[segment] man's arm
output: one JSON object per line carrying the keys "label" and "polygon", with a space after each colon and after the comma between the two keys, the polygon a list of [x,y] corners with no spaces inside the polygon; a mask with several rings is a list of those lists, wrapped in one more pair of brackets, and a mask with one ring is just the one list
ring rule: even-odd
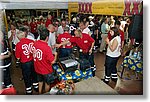
{"label": "man's arm", "polygon": [[11,52],[9,50],[8,55],[0,55],[0,59],[2,60],[10,57],[11,56]]}
{"label": "man's arm", "polygon": [[89,54],[92,54],[92,50],[94,46],[95,42],[96,41],[94,41],[91,46],[90,51],[89,49]]}

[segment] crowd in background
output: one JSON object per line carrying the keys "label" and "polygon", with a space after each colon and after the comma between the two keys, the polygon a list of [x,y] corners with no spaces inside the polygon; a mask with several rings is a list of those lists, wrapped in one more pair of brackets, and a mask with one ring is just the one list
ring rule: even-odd
{"label": "crowd in background", "polygon": [[[39,91],[41,93],[43,82],[44,80],[48,84],[45,90],[48,91],[49,89],[48,85],[53,81],[47,80],[47,78],[53,80],[49,77],[53,75],[51,70],[49,73],[41,71],[41,74],[39,67],[41,62],[35,62],[35,60],[40,60],[39,56],[40,52],[36,53],[32,52],[34,57],[29,60],[31,54],[27,55],[27,62],[22,61],[21,55],[19,56],[20,53],[24,53],[18,48],[21,48],[21,45],[19,46],[20,43],[26,43],[30,44],[34,43],[34,51],[38,51],[43,48],[43,53],[46,53],[45,58],[46,61],[41,63],[48,63],[54,64],[56,60],[56,56],[60,58],[70,56],[72,53],[72,49],[76,46],[80,53],[79,57],[84,58],[90,61],[92,72],[95,77],[96,66],[94,60],[94,54],[96,51],[104,54],[106,52],[105,71],[105,76],[103,82],[108,83],[111,75],[115,82],[117,79],[117,75],[116,66],[119,56],[124,54],[123,51],[124,46],[128,41],[129,38],[128,33],[128,28],[131,22],[131,18],[126,17],[106,16],[96,16],[80,14],[72,16],[70,21],[66,18],[59,19],[55,18],[49,13],[46,19],[41,15],[37,20],[33,15],[29,21],[25,19],[23,20],[17,18],[16,21],[15,16],[11,17],[8,17],[8,21],[9,29],[8,36],[6,36],[6,40],[7,38],[9,43],[5,48],[5,49],[8,54],[6,58],[0,58],[6,60],[11,59],[11,48],[15,52],[14,54],[16,57],[16,63],[21,62],[22,66],[22,72],[26,88],[26,94],[32,94],[32,87],[31,83],[33,83],[34,89]],[[12,85],[10,75],[5,74],[9,76],[4,77],[4,83],[5,87],[9,87]],[[5,63],[7,67],[4,68],[8,70],[7,73],[9,73],[10,61],[9,63]],[[38,72],[37,79],[34,79],[37,75],[28,72],[34,72]],[[29,81],[31,75],[32,75],[35,82]],[[23,41],[22,38],[27,38],[28,40]],[[24,48],[29,50],[28,46],[24,46]],[[24,52],[26,55],[31,52]],[[48,45],[52,49],[49,51]],[[59,53],[56,51],[59,47]],[[31,67],[30,70],[25,67]],[[112,52],[116,51],[115,54]],[[114,63],[113,66],[110,64]],[[23,31],[25,35],[22,34]],[[8,47],[10,49],[7,51]],[[110,69],[111,65],[113,67]],[[50,73],[50,76],[47,75]],[[34,71],[34,67],[36,67],[35,69]],[[44,44],[47,43],[47,45]],[[33,62],[31,62],[34,61],[34,65]]]}

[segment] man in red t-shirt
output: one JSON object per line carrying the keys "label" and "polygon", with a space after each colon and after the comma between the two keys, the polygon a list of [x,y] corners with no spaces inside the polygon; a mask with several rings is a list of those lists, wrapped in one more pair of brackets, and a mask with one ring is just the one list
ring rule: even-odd
{"label": "man in red t-shirt", "polygon": [[39,86],[39,94],[43,93],[42,92],[43,82],[45,82],[45,90],[47,93],[50,89],[50,84],[54,82],[54,75],[52,67],[52,64],[54,64],[56,60],[57,53],[55,53],[55,58],[53,55],[51,49],[48,45],[47,40],[48,42],[49,30],[48,32],[47,27],[46,29],[45,27],[41,29],[40,32],[40,40],[36,41],[33,46],[34,46],[33,48],[33,52],[34,62],[35,70],[38,76]]}
{"label": "man in red t-shirt", "polygon": [[87,34],[81,33],[83,32],[79,29],[77,29],[76,31],[75,29],[74,35],[75,33],[75,37],[71,37],[70,40],[67,40],[63,42],[62,43],[57,45],[56,43],[56,47],[59,47],[65,45],[69,43],[76,43],[79,48],[80,48],[79,53],[80,51],[79,55],[80,59],[85,59],[89,60],[89,61],[91,65],[91,67],[93,71],[93,76],[95,76],[95,72],[96,68],[94,61],[94,56],[92,52],[94,45],[95,42],[93,38]]}
{"label": "man in red t-shirt", "polygon": [[32,34],[34,34],[35,39],[37,39],[38,35],[37,30],[37,26],[38,26],[36,22],[35,23],[35,19],[36,18],[32,17],[32,22],[30,24],[30,30]]}
{"label": "man in red t-shirt", "polygon": [[[67,57],[71,55],[72,51],[72,44],[70,43],[67,44],[62,46],[60,46],[60,52],[59,56],[60,58],[65,57]],[[69,27],[65,27],[64,29],[64,33],[63,34],[59,34],[59,35],[57,39],[57,43],[59,43],[59,44],[67,40],[70,40],[71,36],[72,37],[70,33],[69,35]]]}
{"label": "man in red t-shirt", "polygon": [[19,32],[18,36],[20,40],[20,41],[18,44],[17,42],[15,55],[18,61],[19,59],[21,63],[21,67],[24,81],[26,88],[26,94],[30,95],[31,93],[32,95],[32,83],[34,87],[34,90],[38,92],[38,87],[37,76],[34,69],[33,57],[32,50],[33,45],[34,41],[26,38],[27,34],[27,32],[26,34],[27,30],[25,27],[21,27],[19,28]]}
{"label": "man in red t-shirt", "polygon": [[49,14],[46,20],[45,25],[47,27],[50,25],[48,24],[52,24],[52,16],[53,15]]}

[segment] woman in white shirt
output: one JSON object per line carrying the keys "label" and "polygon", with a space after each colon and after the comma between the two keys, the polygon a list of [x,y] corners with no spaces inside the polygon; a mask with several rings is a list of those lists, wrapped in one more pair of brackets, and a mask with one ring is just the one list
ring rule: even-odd
{"label": "woman in white shirt", "polygon": [[112,37],[112,39],[110,42],[108,38],[105,39],[107,40],[105,40],[108,45],[106,56],[105,63],[105,77],[106,78],[102,79],[105,83],[109,83],[110,78],[111,76],[111,80],[115,82],[117,82],[117,67],[116,69],[117,62],[121,54],[120,50],[121,48],[121,40],[119,32],[117,28],[116,27],[112,27],[110,30],[110,33]]}

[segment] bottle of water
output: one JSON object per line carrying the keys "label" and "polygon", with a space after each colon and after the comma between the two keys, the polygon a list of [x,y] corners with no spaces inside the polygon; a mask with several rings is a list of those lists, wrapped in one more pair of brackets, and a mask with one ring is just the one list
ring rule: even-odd
{"label": "bottle of water", "polygon": [[132,57],[133,50],[130,50],[129,56]]}
{"label": "bottle of water", "polygon": [[135,58],[137,58],[137,53],[138,55],[137,51],[138,49],[136,47],[136,49],[133,56]]}
{"label": "bottle of water", "polygon": [[142,59],[141,58],[141,54],[142,53],[138,52],[137,57],[138,60]]}

